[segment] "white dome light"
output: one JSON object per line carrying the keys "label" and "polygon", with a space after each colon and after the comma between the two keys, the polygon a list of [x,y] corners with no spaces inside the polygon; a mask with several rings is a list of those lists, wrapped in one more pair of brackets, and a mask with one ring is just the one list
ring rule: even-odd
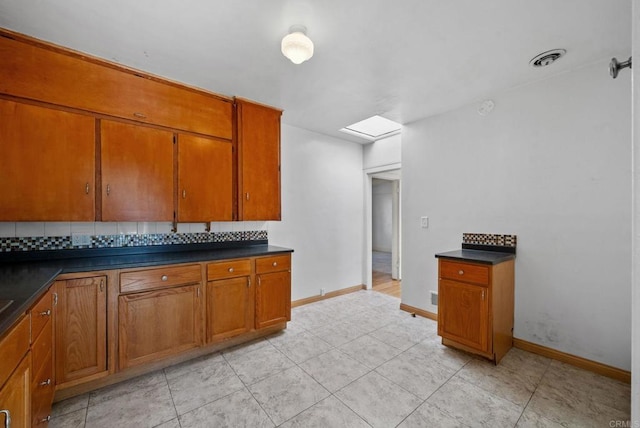
{"label": "white dome light", "polygon": [[314,50],[313,42],[306,36],[306,28],[302,26],[294,26],[290,28],[290,33],[282,39],[281,48],[282,54],[289,59],[295,64],[300,64],[313,56]]}

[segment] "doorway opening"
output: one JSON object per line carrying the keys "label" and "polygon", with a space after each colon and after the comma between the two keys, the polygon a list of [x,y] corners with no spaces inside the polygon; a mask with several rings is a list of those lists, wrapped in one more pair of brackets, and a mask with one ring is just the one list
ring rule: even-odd
{"label": "doorway opening", "polygon": [[401,232],[400,211],[401,179],[400,168],[382,171],[370,172],[367,176],[368,180],[367,227],[367,277],[368,281],[367,288],[401,298]]}

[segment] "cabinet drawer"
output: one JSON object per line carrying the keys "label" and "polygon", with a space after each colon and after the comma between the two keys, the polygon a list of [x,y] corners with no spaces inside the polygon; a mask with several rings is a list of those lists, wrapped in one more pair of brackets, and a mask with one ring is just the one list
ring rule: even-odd
{"label": "cabinet drawer", "polygon": [[439,271],[440,278],[446,278],[459,281],[487,285],[489,284],[489,268],[488,266],[465,263],[456,262],[444,260],[440,260]]}
{"label": "cabinet drawer", "polygon": [[50,288],[31,309],[31,338],[32,342],[36,339],[44,327],[51,319],[53,310],[52,305],[52,291]]}
{"label": "cabinet drawer", "polygon": [[46,363],[51,364],[51,358],[53,347],[53,340],[52,322],[50,321],[45,324],[40,335],[36,338],[31,347],[32,353],[32,366],[33,370],[31,374],[36,375]]}
{"label": "cabinet drawer", "polygon": [[271,272],[284,271],[289,271],[291,267],[291,256],[287,254],[288,255],[275,256],[260,258],[256,259],[256,273],[258,274]]}
{"label": "cabinet drawer", "polygon": [[212,280],[237,277],[243,276],[247,276],[251,274],[251,260],[248,259],[244,260],[236,260],[211,263],[207,265],[207,276],[208,280]]}
{"label": "cabinet drawer", "polygon": [[51,354],[53,350],[53,330],[52,328],[53,324],[50,320],[44,327],[41,333],[31,346],[31,359],[34,376],[40,370],[45,363],[51,364]]}
{"label": "cabinet drawer", "polygon": [[155,269],[151,269],[122,273],[120,276],[120,291],[122,293],[172,287],[182,285],[197,283],[201,282],[201,269],[199,265],[170,267]]}
{"label": "cabinet drawer", "polygon": [[51,407],[55,390],[53,379],[53,367],[50,353],[49,358],[46,363],[35,376],[31,386],[32,398],[32,413],[33,417],[32,422],[32,427],[37,427],[44,423],[51,414]]}
{"label": "cabinet drawer", "polygon": [[10,329],[8,334],[0,341],[0,373],[0,387],[6,381],[28,351],[30,343],[30,316],[28,315],[21,319]]}

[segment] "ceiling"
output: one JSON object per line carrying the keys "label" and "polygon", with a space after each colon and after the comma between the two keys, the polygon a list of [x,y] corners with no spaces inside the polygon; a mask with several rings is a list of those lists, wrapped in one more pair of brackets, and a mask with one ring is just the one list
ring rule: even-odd
{"label": "ceiling", "polygon": [[[358,142],[368,142],[339,132],[341,128],[376,114],[404,124],[493,96],[501,91],[616,56],[625,60],[631,53],[631,0],[315,0],[55,0],[1,0],[0,5],[0,26],[25,34],[224,95],[245,97],[284,109],[283,123]],[[294,65],[280,54],[280,41],[293,24],[305,25],[315,45],[315,57],[300,65]],[[568,54],[552,65],[541,70],[529,67],[529,60],[538,53],[555,48],[565,48]]]}

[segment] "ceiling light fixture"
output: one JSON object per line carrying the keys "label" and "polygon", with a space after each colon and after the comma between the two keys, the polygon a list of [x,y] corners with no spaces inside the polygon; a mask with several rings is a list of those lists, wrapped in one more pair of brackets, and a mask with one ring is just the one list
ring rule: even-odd
{"label": "ceiling light fixture", "polygon": [[300,64],[313,56],[314,50],[313,42],[306,36],[306,27],[299,25],[290,27],[289,34],[282,39],[281,46],[282,54],[289,59],[295,64]]}

